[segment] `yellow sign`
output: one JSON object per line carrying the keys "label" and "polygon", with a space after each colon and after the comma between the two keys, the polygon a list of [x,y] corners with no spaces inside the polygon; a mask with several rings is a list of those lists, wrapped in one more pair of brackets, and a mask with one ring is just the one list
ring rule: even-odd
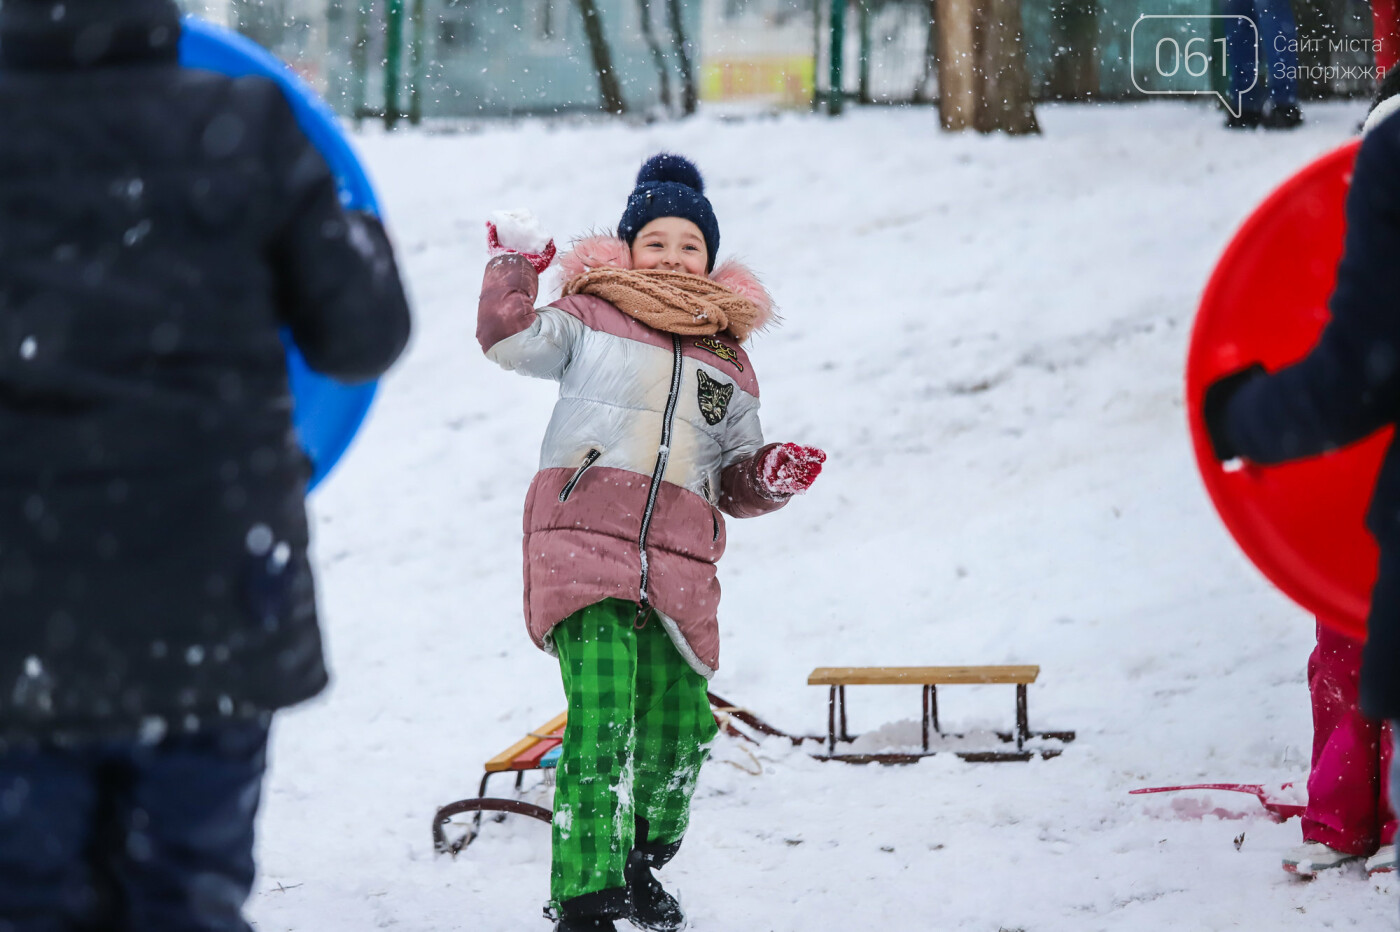
{"label": "yellow sign", "polygon": [[749,58],[727,58],[708,61],[703,64],[701,98],[707,101],[769,100],[790,107],[808,107],[813,102],[815,91],[815,62],[811,56],[765,56]]}

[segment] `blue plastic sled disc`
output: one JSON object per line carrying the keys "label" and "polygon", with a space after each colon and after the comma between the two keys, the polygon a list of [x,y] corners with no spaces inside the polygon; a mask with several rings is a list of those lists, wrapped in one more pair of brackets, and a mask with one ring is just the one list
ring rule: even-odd
{"label": "blue plastic sled disc", "polygon": [[[244,36],[193,17],[184,18],[179,58],[185,67],[218,72],[232,76],[259,75],[272,79],[283,89],[304,132],[323,155],[337,179],[345,206],[379,214],[379,205],[371,183],[332,111],[301,78],[271,53]],[[378,383],[345,386],[312,371],[284,333],[294,405],[294,422],[302,445],[314,466],[309,487],[314,488],[329,474],[352,441],[367,414]]]}

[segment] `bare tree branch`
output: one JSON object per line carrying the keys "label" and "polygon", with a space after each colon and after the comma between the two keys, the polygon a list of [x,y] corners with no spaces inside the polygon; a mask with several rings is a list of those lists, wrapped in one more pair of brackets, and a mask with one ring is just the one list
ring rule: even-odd
{"label": "bare tree branch", "polygon": [[613,68],[611,52],[595,0],[577,0],[590,50],[595,72],[598,78],[602,109],[610,113],[621,114],[626,113],[626,105],[617,76]]}

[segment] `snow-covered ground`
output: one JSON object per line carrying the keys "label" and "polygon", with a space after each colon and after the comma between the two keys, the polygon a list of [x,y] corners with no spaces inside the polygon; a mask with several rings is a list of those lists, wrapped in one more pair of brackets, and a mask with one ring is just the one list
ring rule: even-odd
{"label": "snow-covered ground", "polygon": [[[434,807],[475,792],[482,762],[563,707],[555,663],[528,643],[520,616],[520,510],[554,389],[495,369],[473,340],[485,218],[496,208],[528,206],[561,238],[615,223],[642,158],[664,147],[692,155],[706,172],[723,233],[722,253],[744,255],[773,288],[787,322],[753,343],[769,437],[822,445],[832,456],[814,492],[773,517],[730,525],[718,692],[797,732],[824,730],[826,691],[804,684],[815,665],[1038,662],[1044,673],[1030,694],[1032,726],[1079,730],[1060,760],[972,765],[947,756],[896,769],[822,764],[770,742],[751,760],[731,746],[703,774],[689,839],[665,879],[680,890],[697,931],[1000,930],[1395,928],[1397,884],[1350,870],[1306,884],[1280,871],[1280,852],[1300,841],[1297,821],[1276,826],[1245,796],[1129,797],[1132,787],[1207,780],[1304,781],[1312,732],[1304,674],[1312,621],[1263,581],[1227,538],[1196,480],[1179,387],[1191,316],[1210,267],[1240,219],[1280,180],[1351,133],[1361,104],[1311,105],[1306,127],[1292,134],[1226,134],[1213,110],[1171,102],[1142,106],[1041,107],[1044,137],[1018,140],[941,135],[931,110],[886,110],[731,122],[710,118],[646,127],[526,123],[449,136],[371,136],[360,141],[384,196],[417,305],[417,336],[352,453],[313,502],[325,619],[336,684],[324,699],[279,719],[260,835],[261,878],[250,908],[260,930],[547,930],[548,829],[521,818],[494,826],[458,859],[433,857],[428,830]],[[852,728],[916,733],[918,689],[853,688]],[[941,691],[947,725],[1008,726],[1014,707],[1006,686]]]}

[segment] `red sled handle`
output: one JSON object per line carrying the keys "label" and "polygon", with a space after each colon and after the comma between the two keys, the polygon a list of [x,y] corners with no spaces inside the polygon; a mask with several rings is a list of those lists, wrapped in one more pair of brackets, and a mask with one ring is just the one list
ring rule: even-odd
{"label": "red sled handle", "polygon": [[[1255,796],[1263,807],[1279,823],[1294,817],[1302,816],[1306,808],[1305,805],[1279,802],[1271,798],[1268,792],[1262,785],[1250,784],[1208,783],[1200,784],[1136,789],[1130,791],[1130,795],[1150,794],[1191,790],[1215,790],[1244,793]],[[1284,788],[1293,785],[1285,783]]]}

